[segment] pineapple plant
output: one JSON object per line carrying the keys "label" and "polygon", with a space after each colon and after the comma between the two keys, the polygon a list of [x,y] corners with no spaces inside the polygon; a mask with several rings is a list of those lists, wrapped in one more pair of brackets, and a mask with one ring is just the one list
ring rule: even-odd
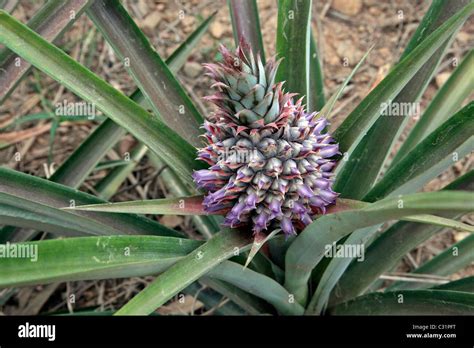
{"label": "pineapple plant", "polygon": [[[2,256],[0,260],[0,287],[9,288],[78,280],[107,279],[157,275],[154,281],[113,314],[117,315],[149,315],[182,291],[196,296],[209,307],[217,296],[226,295],[230,301],[225,313],[292,315],[474,314],[474,276],[453,280],[449,276],[473,262],[474,239],[471,234],[451,247],[387,286],[383,277],[397,266],[405,254],[445,228],[474,232],[474,228],[459,219],[474,209],[472,169],[439,191],[421,192],[426,183],[472,152],[474,123],[474,102],[464,103],[472,91],[473,55],[472,48],[426,109],[395,156],[389,156],[408,117],[383,117],[384,106],[418,103],[457,31],[474,11],[473,1],[433,1],[399,60],[390,71],[336,128],[332,128],[333,107],[349,82],[371,52],[367,52],[333,96],[326,100],[316,42],[311,30],[311,0],[279,0],[276,49],[272,58],[265,59],[256,0],[228,0],[236,48],[220,45],[221,60],[204,65],[212,82],[206,99],[215,109],[203,116],[175,76],[216,15],[206,19],[167,60],[163,60],[119,1],[105,0],[49,1],[26,26],[2,9],[0,16],[1,65],[0,96],[3,102],[31,67],[41,70],[105,114],[99,126],[48,179],[0,167],[0,237],[4,251],[23,247],[38,251],[36,261]],[[87,14],[121,60],[138,88],[131,96],[124,95],[52,43],[78,16]],[[147,155],[158,168],[167,166],[162,175],[171,197],[125,202],[108,202],[140,158]],[[105,155],[128,131],[139,142],[130,155],[135,160],[110,169],[107,176],[94,187],[95,195],[78,190]],[[192,238],[153,220],[149,215],[189,215],[200,238]],[[356,245],[364,248],[363,261],[356,260],[361,254],[338,256]],[[48,233],[49,239],[37,238],[37,233],[19,234],[19,230]],[[207,296],[196,290],[204,283],[208,288]],[[19,68],[13,63],[19,57],[25,63]],[[399,304],[401,294],[410,305]]]}

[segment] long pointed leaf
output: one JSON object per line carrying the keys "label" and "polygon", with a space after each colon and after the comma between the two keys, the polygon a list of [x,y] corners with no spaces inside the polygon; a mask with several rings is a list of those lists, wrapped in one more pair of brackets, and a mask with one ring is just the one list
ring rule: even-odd
{"label": "long pointed leaf", "polygon": [[[427,262],[422,265],[412,272],[414,274],[430,274],[434,275],[447,276],[460,270],[474,262],[474,235],[469,235],[469,236],[456,243]],[[389,287],[390,291],[394,290],[413,289],[423,288],[425,285],[417,282],[407,283],[396,282]]]}
{"label": "long pointed leaf", "polygon": [[[149,158],[150,160],[156,168],[160,168],[163,181],[167,183],[167,187],[170,192],[170,195],[176,197],[185,196],[189,196],[196,193],[197,190],[191,190],[183,184],[180,180],[176,180],[176,176],[170,168],[163,168],[164,164],[160,158],[151,152]],[[220,220],[215,216],[209,216],[196,215],[192,219],[198,230],[207,240],[220,230]]]}
{"label": "long pointed leaf", "polygon": [[277,282],[257,272],[251,270],[233,262],[226,262],[215,268],[209,273],[209,277],[218,279],[232,283],[244,290],[256,296],[264,299],[271,304],[283,315],[301,315],[304,311],[303,307],[293,300],[291,296],[286,290],[286,289]]}
{"label": "long pointed leaf", "polygon": [[[111,226],[102,222],[96,221],[84,216],[77,216],[64,211],[62,212],[55,208],[47,205],[35,202],[9,194],[0,193],[0,215],[2,223],[8,223],[18,227],[39,229],[40,228],[47,232],[60,233],[67,235],[81,235],[85,234],[102,235],[124,234],[125,232],[115,226]],[[134,234],[133,229],[128,233]],[[61,233],[61,228],[65,229]]]}
{"label": "long pointed leaf", "polygon": [[28,28],[20,23],[3,11],[0,11],[0,28],[2,33],[0,41],[18,54],[86,100],[96,104],[97,108],[101,110],[119,124],[128,130],[151,149],[165,159],[168,163],[184,181],[192,185],[191,173],[193,169],[201,168],[203,164],[199,164],[194,160],[195,154],[195,149],[178,136],[173,130],[151,115],[142,108],[85,68],[80,65],[58,48],[50,44]]}
{"label": "long pointed leaf", "polygon": [[226,259],[231,257],[235,253],[250,246],[251,240],[248,235],[238,231],[231,230],[227,230],[216,235],[205,244],[197,249],[156,278],[154,282],[149,285],[116,313],[116,315],[146,315],[152,313],[155,309],[159,307],[181,290],[194,281],[198,279]]}
{"label": "long pointed leaf", "polygon": [[[4,168],[0,168],[0,193],[11,198],[7,204],[11,205],[15,204],[21,208],[20,200],[23,200],[31,205],[30,211],[41,214],[48,214],[48,216],[62,215],[71,219],[76,215],[97,224],[101,224],[103,231],[113,229],[118,234],[159,234],[175,236],[180,236],[178,232],[167,228],[154,221],[138,216],[130,214],[113,214],[89,212],[72,211],[68,212],[60,210],[61,207],[70,206],[71,202],[77,205],[99,203],[104,203],[104,201],[96,197],[59,184],[53,183],[47,180]],[[85,233],[93,231],[84,230]]]}
{"label": "long pointed leaf", "polygon": [[[126,134],[126,130],[118,125],[111,119],[106,119],[74,152],[52,175],[51,180],[62,183],[69,186],[78,187],[104,155],[113,146]],[[169,68],[174,73],[178,71],[186,61],[191,51],[197,44],[207,30],[209,25],[213,18],[213,14],[203,22],[173,53],[166,61]],[[130,165],[112,171],[96,188],[101,197],[108,200],[135,166],[132,162]],[[143,107],[148,107],[147,101],[139,89],[138,89],[129,97]],[[143,144],[139,144],[131,157],[138,160],[144,155],[147,149]],[[165,182],[171,182],[173,178],[167,177]],[[171,176],[167,174],[162,174],[165,176]],[[176,180],[175,174],[173,179]]]}
{"label": "long pointed leaf", "polygon": [[[256,297],[244,291],[237,287],[216,278],[204,277],[199,282],[206,285],[210,286],[217,291],[221,293],[227,297],[243,309],[250,315],[261,315],[265,313],[270,313],[271,309],[262,301]],[[218,266],[218,268],[222,266]]]}
{"label": "long pointed leaf", "polygon": [[320,117],[330,118],[332,110],[335,104],[342,94],[345,88],[370,53],[373,48],[373,45],[364,55],[359,62],[354,68],[337,90],[330,98],[326,103],[319,113]]}
{"label": "long pointed leaf", "polygon": [[416,124],[402,144],[400,149],[393,160],[391,166],[398,162],[427,136],[444,122],[459,108],[461,104],[469,95],[474,89],[474,80],[471,78],[474,74],[474,50],[471,50],[458,67],[454,71],[447,81],[443,85],[433,99],[420,119]]}
{"label": "long pointed leaf", "polygon": [[364,201],[374,201],[389,195],[401,194],[417,190],[425,183],[436,176],[459,159],[466,155],[471,151],[473,146],[474,114],[474,102],[471,102],[439,127],[417,146],[395,166],[387,172],[383,179],[364,197]]}
{"label": "long pointed leaf", "polygon": [[[330,301],[333,304],[346,301],[355,297],[366,291],[373,282],[377,280],[379,276],[396,266],[400,259],[411,250],[444,229],[438,226],[423,224],[404,222],[398,222],[392,226],[378,237],[365,249],[364,262],[352,262],[340,279]],[[474,171],[471,171],[444,188],[446,190],[457,190],[474,191]],[[461,214],[446,214],[445,216],[452,218],[459,218]]]}
{"label": "long pointed leaf", "polygon": [[392,315],[471,315],[474,311],[474,294],[466,293],[455,291],[427,290],[419,291],[407,291],[384,293],[373,293],[336,306],[330,309],[330,315],[385,315],[389,313]]}
{"label": "long pointed leaf", "polygon": [[108,200],[115,194],[124,181],[125,181],[129,174],[131,174],[136,166],[145,155],[148,150],[144,145],[140,143],[135,146],[130,153],[130,157],[128,163],[124,166],[115,168],[108,173],[104,178],[97,183],[94,189],[99,197],[103,199]]}
{"label": "long pointed leaf", "polygon": [[[52,41],[61,36],[64,31],[75,22],[90,3],[88,0],[49,0],[31,19],[27,25],[33,30],[37,32],[48,41]],[[0,65],[2,68],[0,82],[0,105],[14,89],[22,78],[27,74],[31,67],[30,63],[22,61],[18,67],[15,54],[7,49],[3,49],[0,53]]]}
{"label": "long pointed leaf", "polygon": [[444,42],[452,35],[462,22],[466,20],[474,10],[474,3],[470,3],[445,22],[422,42],[398,64],[394,68],[388,75],[358,106],[346,119],[335,132],[334,137],[338,140],[341,152],[347,152],[350,154],[377,119],[381,113],[383,103],[387,102],[395,97],[423,65]]}
{"label": "long pointed leaf", "polygon": [[165,63],[151,45],[148,40],[123,7],[119,1],[95,0],[86,12],[105,37],[121,60],[129,63],[124,65],[130,73],[139,88],[152,107],[155,115],[159,115],[163,121],[191,144],[195,146],[200,145],[199,135],[201,134],[200,126],[204,120],[186,93]]}
{"label": "long pointed leaf", "polygon": [[318,111],[322,109],[325,103],[324,82],[323,72],[321,67],[322,57],[320,58],[313,32],[311,30],[310,47],[310,51],[309,84],[308,103],[307,108],[309,112]]}
{"label": "long pointed leaf", "polygon": [[[54,209],[50,209],[46,206],[35,205],[28,201],[0,193],[0,221],[4,224],[10,225],[0,229],[0,240],[2,244],[12,240],[17,233],[16,227],[34,229],[52,233],[61,236],[81,236],[85,234],[101,235],[116,234],[121,232],[104,225],[96,224],[81,217],[67,215],[59,213]],[[12,202],[17,203],[9,205]],[[27,211],[26,207],[31,209]]]}
{"label": "long pointed leaf", "polygon": [[[311,224],[299,235],[295,239],[287,251],[285,273],[285,286],[301,304],[305,304],[307,300],[307,283],[314,268],[323,257],[325,252],[325,247],[342,238],[355,230],[406,216],[421,214],[433,214],[447,212],[468,212],[474,208],[474,203],[470,194],[462,191],[445,192],[441,191],[408,195],[398,198],[390,198],[382,200],[362,209],[345,211],[339,213],[324,215]],[[400,199],[403,205],[400,209]]]}
{"label": "long pointed leaf", "polygon": [[94,131],[85,141],[80,144],[79,148],[75,151],[68,158],[53,174],[50,179],[51,181],[75,188],[78,188],[92,171],[100,160],[125,133],[124,130],[111,121],[105,121],[100,125]]}
{"label": "long pointed leaf", "polygon": [[[0,258],[0,287],[21,286],[35,284],[42,284],[60,281],[83,280],[119,278],[156,274],[163,271],[203,243],[196,241],[171,237],[141,236],[109,236],[107,237],[89,237],[61,239],[22,243],[17,245],[37,253],[38,259],[34,263],[28,258]],[[9,244],[10,249],[16,244]]]}
{"label": "long pointed leaf", "polygon": [[228,0],[233,29],[234,37],[236,45],[239,45],[242,40],[248,43],[252,51],[255,56],[259,55],[264,63],[265,61],[265,54],[262,37],[257,4],[256,0]]}
{"label": "long pointed leaf", "polygon": [[278,20],[276,49],[278,57],[283,59],[278,69],[276,77],[276,81],[286,81],[286,91],[293,93],[298,93],[300,97],[308,96],[309,92],[309,81],[308,77],[310,70],[310,63],[309,58],[310,52],[311,8],[312,0],[280,0],[278,3]]}
{"label": "long pointed leaf", "polygon": [[[10,249],[14,247],[30,250],[33,259],[35,254],[38,258],[34,263],[28,258],[19,259],[7,258],[0,259],[0,287],[21,286],[36,284],[44,284],[60,281],[107,279],[142,276],[163,272],[202,244],[202,242],[179,238],[146,236],[110,236],[108,237],[91,237],[60,239],[7,245]],[[265,300],[276,307],[282,314],[300,314],[304,311],[301,306],[292,302],[289,295],[282,286],[270,278],[242,266],[236,263],[228,261],[221,264],[210,271],[207,275],[210,285],[221,284],[217,289],[226,288],[226,293],[237,291],[230,284],[237,286],[246,292],[238,294],[242,300],[238,302],[246,308],[250,296],[247,292]],[[261,310],[266,310],[257,302],[250,300],[250,304]],[[253,314],[262,314],[258,311]]]}
{"label": "long pointed leaf", "polygon": [[[330,262],[321,278],[317,288],[307,308],[307,313],[312,314],[321,314],[325,309],[329,300],[331,292],[340,278],[341,278],[352,260],[351,258],[334,258]],[[369,228],[365,228],[353,232],[344,242],[345,245],[360,245],[364,247],[372,236],[372,230]],[[453,220],[431,216],[433,217],[426,219],[434,222],[438,219],[441,219],[450,227],[460,224],[465,226],[462,227],[470,232],[474,232],[474,226],[459,223]],[[339,296],[342,291],[335,291]],[[383,257],[381,261],[379,258],[380,263],[384,263]],[[364,253],[364,263],[366,256],[364,251]],[[390,259],[394,258],[392,253]],[[437,226],[441,225],[438,221]]]}
{"label": "long pointed leaf", "polygon": [[470,292],[474,292],[474,276],[471,276],[454,281],[444,284],[433,287],[432,289],[437,290],[449,290],[453,291]]}
{"label": "long pointed leaf", "polygon": [[[394,143],[407,120],[414,114],[401,114],[397,116],[381,116],[370,129],[351,154],[349,160],[343,164],[342,172],[338,173],[333,189],[341,193],[342,197],[361,199],[369,190],[373,186],[381,171]],[[416,104],[426,88],[442,58],[453,36],[450,36],[416,73],[389,105],[398,106],[410,105],[413,113],[416,109]],[[413,49],[446,20],[467,4],[469,0],[450,2],[435,0],[432,4],[404,52],[402,58],[406,57]],[[463,24],[459,22],[458,27]]]}
{"label": "long pointed leaf", "polygon": [[209,215],[203,208],[203,196],[195,196],[191,197],[185,197],[171,198],[137,201],[99,204],[76,206],[72,208],[66,208],[69,210],[96,211],[100,212],[123,213],[150,214],[156,214],[189,215]]}

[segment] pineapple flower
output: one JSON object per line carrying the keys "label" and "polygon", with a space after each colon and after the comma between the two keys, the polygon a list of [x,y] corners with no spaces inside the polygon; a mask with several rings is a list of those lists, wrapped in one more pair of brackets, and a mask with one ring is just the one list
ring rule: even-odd
{"label": "pineapple flower", "polygon": [[317,113],[306,113],[302,100],[293,101],[294,94],[283,92],[283,82],[275,83],[275,76],[278,65],[274,58],[263,65],[259,57],[255,58],[249,49],[247,58],[241,44],[234,54],[221,45],[220,50],[223,57],[223,63],[204,65],[210,77],[216,82],[210,87],[218,89],[216,93],[205,98],[217,106],[216,111],[210,115],[203,125],[208,146],[199,150],[197,158],[210,164],[210,168],[194,172],[193,177],[198,187],[208,192],[203,202],[205,210],[210,213],[224,210],[228,211],[223,225],[234,227],[250,225],[255,234],[279,228],[288,236],[295,234],[313,221],[318,214],[324,214],[327,206],[334,203],[338,194],[331,190],[333,170],[336,162],[330,158],[339,153],[338,146],[330,135],[323,132],[328,124],[326,119],[317,117]]}

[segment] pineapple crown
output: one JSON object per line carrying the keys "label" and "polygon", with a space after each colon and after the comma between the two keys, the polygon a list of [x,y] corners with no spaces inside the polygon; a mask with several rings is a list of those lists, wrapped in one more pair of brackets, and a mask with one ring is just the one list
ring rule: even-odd
{"label": "pineapple crown", "polygon": [[204,65],[214,82],[212,86],[218,92],[205,98],[217,106],[216,111],[210,115],[203,125],[208,146],[199,150],[197,158],[208,163],[210,168],[194,172],[193,177],[197,185],[208,192],[203,204],[207,212],[228,211],[223,225],[234,227],[251,224],[254,234],[270,229],[281,228],[287,236],[294,234],[313,221],[318,214],[324,214],[328,205],[333,204],[338,194],[331,190],[334,161],[330,158],[339,153],[338,146],[330,135],[322,132],[328,124],[325,118],[318,118],[317,113],[306,113],[302,100],[293,101],[295,94],[283,92],[283,82],[275,83],[275,75],[279,63],[273,57],[264,66],[259,56],[255,57],[245,44],[241,44],[234,53],[221,45],[222,63]]}

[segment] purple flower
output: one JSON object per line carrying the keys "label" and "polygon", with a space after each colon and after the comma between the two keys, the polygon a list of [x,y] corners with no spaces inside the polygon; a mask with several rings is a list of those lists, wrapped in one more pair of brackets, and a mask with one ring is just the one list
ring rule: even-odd
{"label": "purple flower", "polygon": [[339,153],[339,148],[330,135],[324,132],[328,125],[327,120],[318,117],[317,113],[306,113],[301,99],[293,101],[294,94],[283,92],[282,83],[274,83],[278,63],[271,59],[265,66],[250,53],[248,57],[240,47],[235,54],[221,46],[222,63],[205,65],[209,76],[214,79],[213,88],[217,89],[216,93],[206,99],[218,106],[203,126],[208,145],[199,151],[198,158],[209,164],[210,168],[194,172],[193,177],[197,185],[208,192],[204,200],[204,208],[210,212],[229,209],[223,224],[233,227],[249,224],[254,233],[281,228],[287,236],[296,234],[303,227],[309,224],[320,214],[324,214],[327,206],[334,203],[338,195],[331,190],[334,162],[331,158]]}

